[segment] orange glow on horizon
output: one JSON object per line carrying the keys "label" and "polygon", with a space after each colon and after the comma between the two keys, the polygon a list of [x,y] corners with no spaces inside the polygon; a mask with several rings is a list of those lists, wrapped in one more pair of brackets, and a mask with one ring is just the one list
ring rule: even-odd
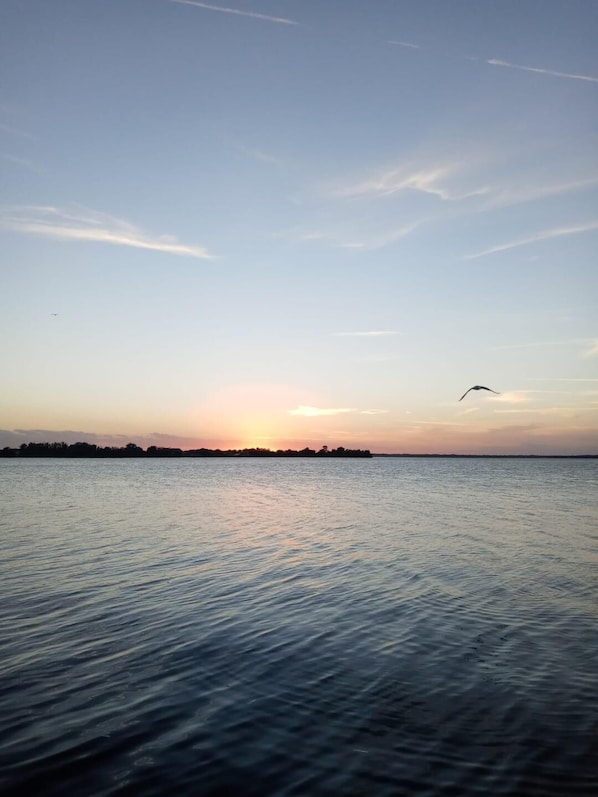
{"label": "orange glow on horizon", "polygon": [[[145,448],[151,445],[189,449],[241,449],[300,450],[307,447],[317,451],[323,446],[368,449],[373,453],[452,454],[598,453],[597,403],[593,393],[581,396],[577,405],[558,396],[558,401],[541,391],[511,391],[467,407],[457,403],[417,403],[385,406],[375,411],[366,408],[353,408],[353,402],[338,401],[338,396],[322,396],[283,384],[233,384],[210,394],[192,408],[134,412],[123,408],[120,415],[108,408],[78,415],[48,411],[43,419],[26,406],[15,412],[5,433],[1,445],[17,446],[24,442],[86,442],[118,446],[133,442]],[[296,413],[297,408],[309,408],[309,412]]]}

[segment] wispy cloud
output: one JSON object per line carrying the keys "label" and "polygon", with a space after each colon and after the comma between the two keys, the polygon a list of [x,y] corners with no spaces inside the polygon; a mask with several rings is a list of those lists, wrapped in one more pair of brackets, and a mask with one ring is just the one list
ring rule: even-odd
{"label": "wispy cloud", "polygon": [[510,206],[538,200],[546,199],[594,187],[598,184],[598,176],[594,175],[589,177],[545,184],[533,184],[537,179],[533,176],[527,176],[525,180],[506,186],[497,185],[487,187],[487,200],[484,204],[484,209],[493,209],[497,207]]}
{"label": "wispy cloud", "polygon": [[275,17],[258,13],[245,11],[237,9],[212,5],[194,0],[170,0],[174,3],[193,6],[208,10],[247,17],[249,17],[280,24],[293,25],[300,25],[297,21],[286,18]]}
{"label": "wispy cloud", "polygon": [[306,242],[320,242],[327,243],[339,249],[358,250],[367,251],[381,249],[406,237],[426,222],[422,219],[385,232],[378,233],[364,231],[358,239],[354,233],[348,233],[340,229],[334,230],[293,231],[285,233],[296,240]]}
{"label": "wispy cloud", "polygon": [[340,242],[336,245],[340,248],[351,249],[375,250],[383,248],[404,238],[417,229],[424,221],[418,221],[400,227],[385,233],[381,233],[376,235],[366,235],[360,240],[355,240]]}
{"label": "wispy cloud", "polygon": [[289,414],[295,416],[311,417],[328,416],[332,416],[340,414],[356,412],[356,408],[319,408],[311,406],[300,405],[296,408],[288,411]]}
{"label": "wispy cloud", "polygon": [[392,40],[389,40],[388,43],[393,45],[397,45],[403,47],[411,49],[421,49],[420,45],[409,42]]}
{"label": "wispy cloud", "polygon": [[126,221],[117,219],[107,214],[85,208],[60,208],[48,206],[20,206],[0,210],[0,228],[13,232],[68,241],[82,241],[104,243],[163,252],[177,255],[205,259],[209,259],[213,256],[203,247],[179,243],[175,237],[166,235],[153,236]]}
{"label": "wispy cloud", "polygon": [[362,410],[361,409],[360,414],[365,415],[377,415],[388,414],[389,411],[384,409],[376,409],[372,408],[374,409],[370,409]]}
{"label": "wispy cloud", "polygon": [[561,417],[574,417],[578,415],[580,411],[583,411],[588,408],[564,407],[545,407],[541,408],[526,408],[504,409],[499,409],[495,410],[495,414],[521,414],[544,415],[557,415]]}
{"label": "wispy cloud", "polygon": [[453,177],[462,165],[459,161],[443,165],[424,167],[420,168],[409,165],[389,168],[359,182],[339,188],[334,193],[340,197],[354,198],[371,196],[378,197],[388,197],[403,191],[415,191],[436,196],[444,201],[452,201],[487,192],[485,188],[467,192],[456,192],[447,185],[449,178]]}
{"label": "wispy cloud", "polygon": [[332,333],[333,336],[346,337],[376,337],[398,335],[402,333],[392,330],[373,330],[371,331],[364,331],[342,332],[336,332]]}
{"label": "wispy cloud", "polygon": [[[445,166],[415,168],[406,166],[381,172],[372,177],[340,189],[336,195],[358,198],[382,198],[396,195],[409,190],[436,196],[448,203],[456,203],[468,199],[467,208],[485,211],[551,198],[595,188],[598,184],[598,173],[581,175],[575,166],[573,174],[552,175],[548,179],[545,170],[536,173],[522,165],[518,167],[518,177],[511,172],[506,174],[496,155],[479,153],[473,156],[470,152],[466,163],[455,153]],[[495,173],[484,171],[494,167]]]}
{"label": "wispy cloud", "polygon": [[528,237],[519,239],[503,244],[475,253],[463,256],[466,261],[479,258],[546,240],[564,236],[574,235],[598,229],[598,220],[569,227],[562,227],[545,230]]}
{"label": "wispy cloud", "polygon": [[[534,67],[517,64],[499,58],[484,59],[473,56],[461,55],[462,56],[455,55],[451,56],[446,56],[453,60],[457,58],[475,62],[482,62],[492,66],[500,67],[529,72],[555,77],[583,81],[587,82],[598,83],[598,77],[582,74],[563,72],[546,68]],[[389,44],[396,45],[413,49],[422,49],[420,45],[414,44],[409,42],[393,40],[388,40]]]}
{"label": "wispy cloud", "polygon": [[502,393],[499,395],[494,395],[488,396],[488,399],[495,402],[504,403],[516,403],[514,404],[523,403],[529,401],[529,397],[526,391],[511,391]]}
{"label": "wispy cloud", "polygon": [[254,148],[250,148],[240,144],[240,150],[245,154],[251,158],[262,162],[278,166],[282,165],[281,159],[275,156]]}
{"label": "wispy cloud", "polygon": [[598,77],[578,74],[567,73],[543,68],[533,67],[516,64],[499,59],[490,59],[485,62],[493,66],[502,67],[529,72],[542,74],[555,77],[598,83]]}

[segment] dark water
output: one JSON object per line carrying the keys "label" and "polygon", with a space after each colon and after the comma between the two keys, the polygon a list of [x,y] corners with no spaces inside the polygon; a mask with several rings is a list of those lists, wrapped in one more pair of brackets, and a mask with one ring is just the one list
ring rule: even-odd
{"label": "dark water", "polygon": [[329,795],[598,795],[598,461],[550,460],[373,459],[360,461],[248,460],[122,461],[0,461],[0,789],[4,795]]}

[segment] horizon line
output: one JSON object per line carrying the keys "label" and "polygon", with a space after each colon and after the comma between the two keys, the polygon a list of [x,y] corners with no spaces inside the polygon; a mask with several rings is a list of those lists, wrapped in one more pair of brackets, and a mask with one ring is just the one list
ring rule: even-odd
{"label": "horizon line", "polygon": [[[80,441],[73,443],[44,441],[40,442],[21,443],[18,447],[6,446],[0,449],[0,458],[20,458],[8,456],[2,452],[13,452],[20,453],[23,448],[28,446],[51,447],[57,452],[62,445],[67,449],[80,445],[86,446],[99,452],[112,450],[116,452],[123,452],[129,449],[136,449],[146,454],[151,449],[167,452],[178,452],[182,455],[198,451],[229,453],[240,453],[252,451],[275,454],[290,452],[298,454],[305,451],[330,455],[337,451],[349,453],[356,452],[369,454],[369,457],[447,458],[573,458],[598,459],[598,453],[521,453],[429,452],[423,453],[401,452],[375,452],[368,448],[347,448],[341,445],[334,447],[324,444],[319,449],[311,448],[307,445],[300,449],[274,449],[256,446],[241,448],[214,449],[203,446],[196,448],[184,449],[174,446],[160,446],[153,444],[144,449],[131,441],[123,446],[105,445]],[[29,458],[61,458],[47,456],[34,456]],[[161,458],[159,454],[152,454],[157,458]],[[70,458],[88,458],[75,456]],[[124,458],[136,458],[133,456]],[[169,456],[165,453],[164,458]]]}

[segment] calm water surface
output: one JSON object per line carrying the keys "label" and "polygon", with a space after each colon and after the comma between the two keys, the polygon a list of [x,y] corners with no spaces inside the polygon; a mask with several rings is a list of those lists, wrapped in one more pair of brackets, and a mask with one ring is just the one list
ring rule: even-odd
{"label": "calm water surface", "polygon": [[572,797],[598,794],[598,460],[386,459],[367,460],[0,460],[0,788],[4,795],[315,795],[532,795]]}

